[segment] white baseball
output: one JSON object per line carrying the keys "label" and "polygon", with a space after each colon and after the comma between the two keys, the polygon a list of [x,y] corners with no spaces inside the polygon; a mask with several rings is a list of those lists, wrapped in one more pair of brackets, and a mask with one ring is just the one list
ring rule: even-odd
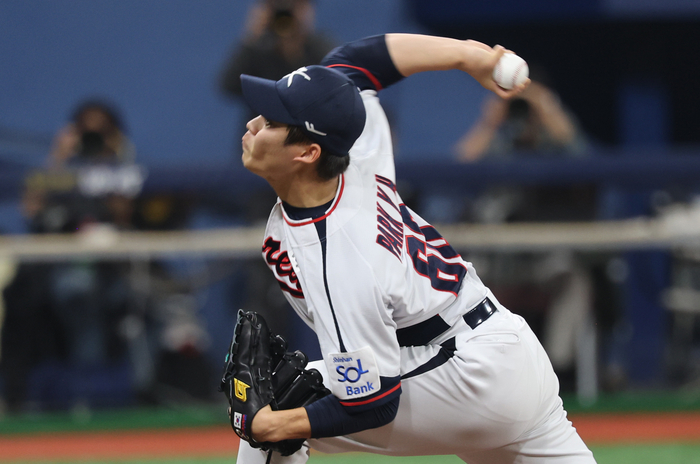
{"label": "white baseball", "polygon": [[522,58],[515,54],[511,53],[505,53],[500,59],[494,68],[492,77],[497,84],[504,89],[511,89],[523,83],[528,79],[529,73],[529,68],[526,62]]}

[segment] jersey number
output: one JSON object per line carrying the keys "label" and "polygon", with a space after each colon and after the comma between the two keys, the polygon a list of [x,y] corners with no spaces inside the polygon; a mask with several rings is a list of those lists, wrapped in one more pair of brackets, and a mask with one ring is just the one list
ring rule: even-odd
{"label": "jersey number", "polygon": [[[436,290],[457,294],[467,271],[458,254],[438,232],[435,228],[429,225],[421,227],[416,223],[405,205],[400,206],[403,222],[415,235],[406,234],[406,245],[417,273],[430,279],[431,285]],[[460,262],[450,262],[453,258]]]}

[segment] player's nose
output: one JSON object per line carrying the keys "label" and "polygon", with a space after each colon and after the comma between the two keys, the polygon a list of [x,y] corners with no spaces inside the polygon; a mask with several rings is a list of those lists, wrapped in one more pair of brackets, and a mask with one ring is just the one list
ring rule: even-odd
{"label": "player's nose", "polygon": [[246,128],[254,135],[258,132],[263,125],[263,117],[261,116],[256,116],[258,117],[252,119],[246,124]]}

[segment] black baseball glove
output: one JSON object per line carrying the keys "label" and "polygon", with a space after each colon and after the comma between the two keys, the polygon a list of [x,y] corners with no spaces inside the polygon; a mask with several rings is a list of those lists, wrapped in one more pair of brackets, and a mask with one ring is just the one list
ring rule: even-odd
{"label": "black baseball glove", "polygon": [[231,424],[236,434],[254,447],[269,451],[276,451],[285,456],[292,454],[301,448],[305,439],[293,439],[276,442],[257,442],[252,438],[251,424],[258,411],[269,404],[274,411],[302,407],[331,393],[324,387],[321,373],[314,369],[306,370],[307,358],[300,350],[293,353],[286,352],[287,343],[281,336],[272,334],[262,316],[253,312],[245,312],[241,310],[238,314],[238,319],[231,344],[225,361],[224,372],[219,390],[225,393],[231,407]]}

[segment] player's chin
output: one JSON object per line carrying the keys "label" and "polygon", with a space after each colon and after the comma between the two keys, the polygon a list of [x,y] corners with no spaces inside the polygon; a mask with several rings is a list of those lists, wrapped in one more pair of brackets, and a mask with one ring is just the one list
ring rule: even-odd
{"label": "player's chin", "polygon": [[255,163],[255,159],[249,154],[251,153],[244,152],[241,158],[243,166],[249,171],[257,175],[261,175],[260,170],[258,164]]}
{"label": "player's chin", "polygon": [[242,152],[241,159],[243,166],[248,170],[251,163],[251,158],[250,154],[245,148]]}

